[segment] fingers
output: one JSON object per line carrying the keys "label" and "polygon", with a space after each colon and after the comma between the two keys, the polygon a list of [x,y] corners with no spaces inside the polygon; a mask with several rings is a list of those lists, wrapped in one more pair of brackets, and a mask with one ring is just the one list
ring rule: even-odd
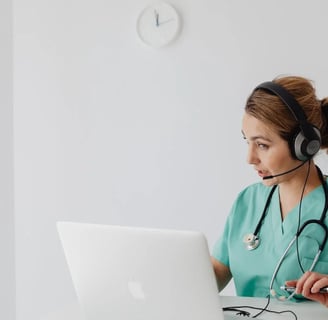
{"label": "fingers", "polygon": [[305,297],[312,300],[315,300],[327,306],[328,306],[328,294],[323,293],[319,293],[320,288],[327,286],[328,286],[328,275],[326,275],[314,272],[306,272],[297,282],[295,291],[297,294],[301,294]]}
{"label": "fingers", "polygon": [[288,280],[290,281],[286,281],[285,284],[286,286],[295,287],[296,287],[297,281],[298,280]]}
{"label": "fingers", "polygon": [[324,287],[328,285],[328,275],[326,275],[314,272],[306,272],[299,280],[296,287],[303,293],[318,293],[320,289],[320,288]]}
{"label": "fingers", "polygon": [[326,287],[328,286],[328,276],[325,276],[321,278],[314,282],[312,287],[311,289],[311,293],[318,293],[321,288]]}
{"label": "fingers", "polygon": [[296,288],[296,293],[299,294],[309,293],[312,286],[315,281],[313,279],[313,274],[310,272],[305,272],[301,278],[297,281]]}

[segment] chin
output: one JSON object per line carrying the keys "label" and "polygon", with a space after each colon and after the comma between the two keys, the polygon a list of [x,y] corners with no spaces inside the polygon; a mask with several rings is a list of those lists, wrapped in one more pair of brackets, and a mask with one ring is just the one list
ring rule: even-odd
{"label": "chin", "polygon": [[277,184],[277,180],[276,182],[274,178],[272,179],[262,180],[262,184],[269,187],[270,186],[276,185]]}

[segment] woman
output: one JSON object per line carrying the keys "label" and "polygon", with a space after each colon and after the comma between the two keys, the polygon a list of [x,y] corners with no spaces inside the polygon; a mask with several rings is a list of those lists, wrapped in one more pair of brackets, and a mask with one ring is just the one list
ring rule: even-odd
{"label": "woman", "polygon": [[[328,273],[328,245],[324,246],[328,223],[327,209],[328,205],[327,179],[315,165],[313,158],[317,151],[328,148],[328,99],[318,100],[311,82],[301,77],[282,77],[258,86],[248,98],[242,123],[242,133],[248,145],[247,162],[252,165],[262,181],[246,188],[238,195],[227,220],[223,234],[214,246],[212,260],[220,291],[233,277],[238,295],[264,297],[270,294],[281,299],[289,298],[289,294],[281,288],[287,280],[300,278],[308,269],[323,273]],[[302,231],[296,238],[294,235]],[[322,252],[318,254],[320,247]]]}

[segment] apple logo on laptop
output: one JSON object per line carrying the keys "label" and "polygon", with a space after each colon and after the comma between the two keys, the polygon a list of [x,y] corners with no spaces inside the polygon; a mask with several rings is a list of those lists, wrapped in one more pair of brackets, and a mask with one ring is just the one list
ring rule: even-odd
{"label": "apple logo on laptop", "polygon": [[145,300],[146,297],[145,294],[142,284],[138,281],[129,281],[128,284],[128,289],[133,298],[137,300]]}

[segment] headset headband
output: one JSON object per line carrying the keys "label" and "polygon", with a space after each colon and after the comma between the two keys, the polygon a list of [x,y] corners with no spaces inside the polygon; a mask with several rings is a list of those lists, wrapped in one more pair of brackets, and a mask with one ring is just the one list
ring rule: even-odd
{"label": "headset headband", "polygon": [[315,131],[312,125],[308,122],[305,114],[303,109],[292,95],[283,87],[273,82],[264,82],[256,87],[254,91],[258,89],[263,89],[273,93],[280,98],[282,102],[286,105],[295,119],[299,124],[299,126],[304,136],[308,140],[318,140],[318,135]]}

